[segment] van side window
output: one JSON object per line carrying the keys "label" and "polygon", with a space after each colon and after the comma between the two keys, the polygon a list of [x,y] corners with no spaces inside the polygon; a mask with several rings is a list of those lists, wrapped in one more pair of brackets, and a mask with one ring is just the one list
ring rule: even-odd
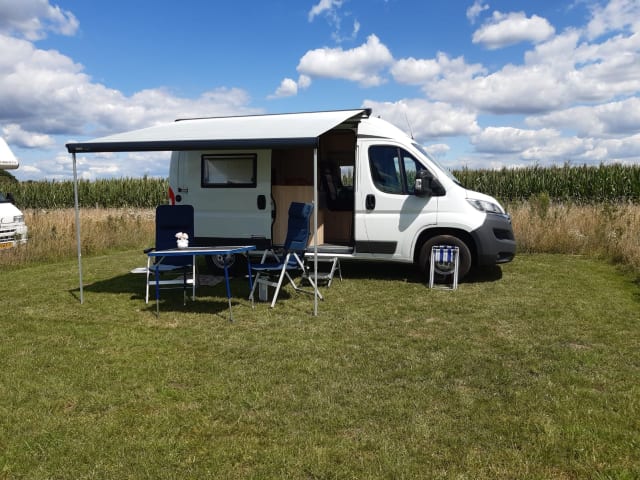
{"label": "van side window", "polygon": [[394,146],[382,145],[377,146],[371,146],[369,149],[369,162],[372,178],[376,187],[382,192],[394,194],[413,194],[416,175],[417,172],[425,169],[413,156],[403,149]]}
{"label": "van side window", "polygon": [[244,154],[208,154],[202,155],[201,176],[201,187],[228,187],[256,188],[256,182],[257,160],[257,154]]}

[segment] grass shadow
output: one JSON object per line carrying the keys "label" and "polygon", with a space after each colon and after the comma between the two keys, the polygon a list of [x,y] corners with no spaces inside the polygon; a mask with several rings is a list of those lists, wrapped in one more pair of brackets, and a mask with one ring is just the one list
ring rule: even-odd
{"label": "grass shadow", "polygon": [[[413,264],[408,264],[388,262],[362,261],[341,261],[341,267],[343,278],[364,279],[382,279],[395,280],[412,283],[428,283],[428,277],[424,274]],[[498,265],[473,269],[460,283],[475,283],[494,282],[502,279],[502,268]]]}
{"label": "grass shadow", "polygon": [[[229,309],[225,283],[223,281],[214,285],[201,285],[197,287],[195,301],[191,297],[191,287],[187,288],[187,298],[185,306],[182,288],[178,287],[170,288],[161,288],[160,293],[160,312],[169,311],[226,315]],[[139,300],[144,303],[145,295],[145,275],[127,273],[95,282],[84,286],[83,291],[93,293],[118,295],[129,294],[131,300]],[[241,306],[243,300],[248,297],[249,291],[246,276],[235,281],[231,277],[230,282],[232,307]],[[155,288],[151,285],[149,295],[149,304],[142,309],[156,313],[155,297]],[[79,300],[79,288],[69,290],[70,294]]]}

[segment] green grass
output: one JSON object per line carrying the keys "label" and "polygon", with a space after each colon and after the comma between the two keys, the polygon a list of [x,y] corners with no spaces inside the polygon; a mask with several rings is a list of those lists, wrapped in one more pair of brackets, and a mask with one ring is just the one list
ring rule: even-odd
{"label": "green grass", "polygon": [[143,304],[143,277],[126,273],[145,261],[138,251],[85,258],[85,305],[77,301],[77,270],[74,261],[0,272],[3,303],[0,326],[0,478],[58,479],[281,478],[318,479],[367,478],[637,478],[640,473],[640,292],[637,283],[603,262],[566,255],[521,255],[512,263],[461,285],[457,292],[429,290],[410,266],[343,264],[345,279],[325,288],[318,317],[312,317],[312,299],[286,290],[273,311],[265,304],[249,305],[245,280],[233,281],[235,323],[228,323],[223,286],[201,288],[196,301],[183,306],[181,292],[163,292],[160,318],[156,318],[154,306]]}

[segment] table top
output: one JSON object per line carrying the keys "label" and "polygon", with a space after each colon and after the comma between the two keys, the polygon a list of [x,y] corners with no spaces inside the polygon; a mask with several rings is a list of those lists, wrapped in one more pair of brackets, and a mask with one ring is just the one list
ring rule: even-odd
{"label": "table top", "polygon": [[240,246],[234,245],[236,246],[198,246],[182,248],[176,248],[164,250],[153,250],[147,253],[150,256],[173,256],[196,255],[215,255],[220,254],[222,255],[240,253],[256,249],[256,245],[248,245]]}

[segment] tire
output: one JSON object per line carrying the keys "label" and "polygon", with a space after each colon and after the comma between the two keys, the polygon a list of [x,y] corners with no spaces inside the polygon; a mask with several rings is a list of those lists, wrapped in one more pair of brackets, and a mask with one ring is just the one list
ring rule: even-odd
{"label": "tire", "polygon": [[[238,254],[236,255],[227,255],[226,261],[229,274],[233,276],[246,275],[247,273],[247,258],[243,255]],[[210,273],[214,275],[222,275],[224,271],[224,260],[222,255],[209,255],[205,257],[207,267]]]}
{"label": "tire", "polygon": [[[468,246],[465,242],[454,236],[450,235],[438,235],[431,238],[424,243],[420,251],[419,260],[419,266],[422,272],[429,274],[430,266],[430,257],[433,246],[444,245],[457,246],[459,250],[458,278],[462,279],[469,273],[472,263],[472,259],[471,252]],[[436,263],[434,267],[437,275],[447,275],[452,273],[452,269]]]}

